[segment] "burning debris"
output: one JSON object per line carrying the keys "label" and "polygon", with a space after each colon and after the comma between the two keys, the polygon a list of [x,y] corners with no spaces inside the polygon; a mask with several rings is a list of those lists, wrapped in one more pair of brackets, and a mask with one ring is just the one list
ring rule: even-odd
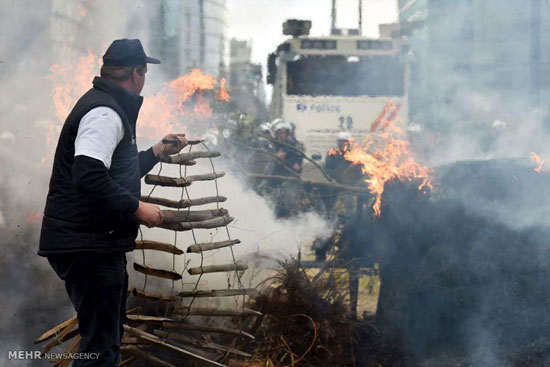
{"label": "burning debris", "polygon": [[377,327],[388,338],[399,342],[409,354],[420,360],[452,356],[473,365],[518,365],[541,366],[550,364],[550,355],[539,348],[550,340],[550,319],[547,314],[550,296],[547,280],[550,276],[548,237],[550,230],[547,224],[524,224],[521,220],[526,214],[548,205],[550,177],[545,173],[535,174],[532,169],[512,161],[474,161],[458,163],[438,168],[435,180],[438,184],[434,194],[424,195],[418,192],[416,182],[394,182],[385,188],[382,214],[376,225],[364,230],[364,234],[373,237],[377,247],[382,282],[377,314]]}
{"label": "burning debris", "polygon": [[[199,121],[203,122],[212,115],[217,100],[221,105],[232,101],[226,88],[226,80],[222,77],[218,82],[213,75],[203,73],[200,69],[192,69],[190,72],[164,84],[160,91],[144,99],[138,121],[139,127],[137,136],[154,138],[174,128],[184,128],[185,123]],[[46,126],[48,146],[54,144],[66,117],[78,98],[91,87],[90,82],[96,74],[102,63],[101,58],[89,51],[86,56],[79,58],[76,64],[69,63],[55,64],[50,68],[53,91],[52,95],[54,111]]]}

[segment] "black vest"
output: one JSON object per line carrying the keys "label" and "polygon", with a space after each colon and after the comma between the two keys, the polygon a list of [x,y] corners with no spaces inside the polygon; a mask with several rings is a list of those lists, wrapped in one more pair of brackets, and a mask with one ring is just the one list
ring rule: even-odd
{"label": "black vest", "polygon": [[78,101],[65,122],[60,135],[53,163],[53,167],[43,220],[38,254],[42,256],[66,253],[89,252],[123,252],[132,250],[139,226],[133,213],[110,211],[101,203],[97,202],[78,191],[73,183],[72,171],[75,149],[74,145],[80,122],[83,116],[95,107],[104,106],[114,109],[122,119],[124,130],[124,137],[114,151],[109,173],[114,181],[131,192],[138,199],[140,195],[140,170],[138,154],[135,138],[135,131],[137,116],[143,100],[140,96],[133,94],[106,78],[96,77],[93,82],[93,87]]}

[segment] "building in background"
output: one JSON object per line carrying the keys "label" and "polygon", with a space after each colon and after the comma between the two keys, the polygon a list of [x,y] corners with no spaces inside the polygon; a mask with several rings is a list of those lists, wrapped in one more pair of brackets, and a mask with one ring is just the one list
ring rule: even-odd
{"label": "building in background", "polygon": [[227,11],[226,0],[163,0],[158,3],[160,7],[159,22],[158,27],[153,25],[153,29],[160,41],[159,54],[166,60],[170,60],[167,71],[174,77],[187,72],[194,67],[219,77],[224,76],[226,72],[227,58],[226,34],[227,30],[226,15]]}
{"label": "building in background", "polygon": [[[436,0],[399,0],[399,18],[411,45],[410,111],[411,121],[438,126],[475,120],[490,119],[516,120],[531,110],[540,108],[548,114],[548,102],[550,98],[550,8],[549,3],[541,0],[464,0],[458,1]],[[497,100],[499,105],[481,115],[477,112],[481,109],[472,104],[469,109],[464,108],[464,101],[476,94]]]}
{"label": "building in background", "polygon": [[84,0],[73,1],[65,0],[49,0],[51,4],[50,32],[53,48],[53,53],[56,57],[68,54],[82,54],[88,50],[104,50],[113,39],[124,37],[141,39],[149,53],[156,55],[164,62],[159,66],[170,79],[186,73],[193,68],[198,68],[217,77],[225,75],[228,56],[226,34],[227,30],[226,15],[226,0],[162,0],[158,1],[136,0],[122,0],[115,2]]}
{"label": "building in background", "polygon": [[259,63],[252,63],[251,59],[252,49],[248,41],[233,39],[230,42],[230,62],[229,85],[229,92],[234,102],[240,110],[261,119],[267,118],[267,111],[264,103],[265,99],[265,92],[262,77],[262,65]]}

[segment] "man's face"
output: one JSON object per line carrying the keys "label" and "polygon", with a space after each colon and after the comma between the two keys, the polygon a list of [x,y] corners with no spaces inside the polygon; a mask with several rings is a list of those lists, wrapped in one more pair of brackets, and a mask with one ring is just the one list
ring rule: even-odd
{"label": "man's face", "polygon": [[147,71],[147,67],[141,68],[140,66],[139,68],[135,68],[133,71],[134,87],[135,87],[134,92],[135,93],[139,95],[141,92],[144,86],[145,80],[145,75]]}
{"label": "man's face", "polygon": [[289,131],[286,129],[278,129],[276,133],[278,140],[283,141],[287,139],[289,135]]}
{"label": "man's face", "polygon": [[337,145],[339,149],[343,151],[346,150],[349,145],[349,141],[347,140],[339,140],[341,139],[337,140]]}

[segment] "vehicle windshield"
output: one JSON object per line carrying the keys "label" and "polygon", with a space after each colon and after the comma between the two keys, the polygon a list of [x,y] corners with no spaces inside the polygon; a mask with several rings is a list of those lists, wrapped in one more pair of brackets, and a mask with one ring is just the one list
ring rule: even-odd
{"label": "vehicle windshield", "polygon": [[320,96],[324,95],[339,96],[404,96],[404,65],[398,56],[379,55],[373,56],[350,57],[338,55],[339,56],[302,56],[299,60],[287,63],[287,95],[299,95]]}

